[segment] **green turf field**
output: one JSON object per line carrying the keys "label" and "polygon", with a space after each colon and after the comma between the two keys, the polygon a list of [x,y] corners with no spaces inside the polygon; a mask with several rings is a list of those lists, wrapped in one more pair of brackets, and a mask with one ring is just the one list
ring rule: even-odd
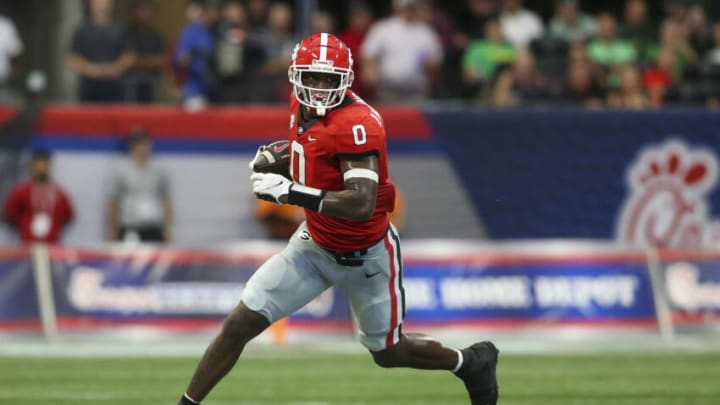
{"label": "green turf field", "polygon": [[[501,391],[500,404],[552,405],[567,404],[685,405],[692,404],[720,404],[720,354],[659,354],[572,355],[502,355],[499,371]],[[252,354],[243,359],[204,404],[316,404],[468,404],[461,382],[446,372],[426,372],[407,370],[385,370],[374,367],[367,355],[320,354],[315,357],[294,354],[284,358]],[[196,363],[195,358],[70,358],[0,357],[0,404],[130,404],[175,405]]]}

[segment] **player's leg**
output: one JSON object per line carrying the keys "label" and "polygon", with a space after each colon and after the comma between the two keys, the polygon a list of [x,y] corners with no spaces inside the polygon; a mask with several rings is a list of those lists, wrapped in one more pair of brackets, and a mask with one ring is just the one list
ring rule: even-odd
{"label": "player's leg", "polygon": [[474,404],[494,404],[497,400],[497,385],[495,375],[495,369],[497,362],[497,349],[489,342],[478,343],[460,351],[445,346],[429,337],[419,334],[402,334],[401,327],[405,312],[404,297],[404,289],[402,285],[402,260],[399,239],[395,230],[391,227],[384,241],[370,249],[363,267],[341,285],[348,295],[357,320],[363,345],[369,349],[376,363],[382,367],[408,367],[422,369],[435,369],[452,371],[463,380]]}
{"label": "player's leg", "polygon": [[271,323],[263,316],[247,308],[245,304],[241,302],[225,320],[221,331],[205,352],[192,377],[184,398],[182,404],[190,404],[197,403],[206,397],[211,390],[234,366],[247,343],[268,327]]}
{"label": "player's leg", "polygon": [[444,346],[439,342],[426,335],[413,333],[407,334],[401,333],[398,342],[392,346],[378,351],[370,351],[375,362],[379,366],[387,368],[394,367],[407,367],[421,369],[433,369],[453,371],[459,363],[459,351]]}
{"label": "player's leg", "polygon": [[452,371],[459,378],[463,381],[473,405],[496,405],[499,394],[496,375],[498,351],[492,343],[487,341],[479,342],[459,351],[444,346],[439,342],[421,334],[401,334],[397,344],[379,351],[371,351],[375,363],[382,367],[407,367],[421,369],[439,369]]}
{"label": "player's leg", "polygon": [[331,284],[313,267],[314,257],[319,254],[312,249],[311,242],[299,238],[300,231],[291,237],[289,245],[284,251],[268,260],[249,280],[243,292],[240,304],[226,320],[220,334],[208,348],[193,376],[181,404],[193,404],[203,400],[214,386],[231,370],[239,357],[246,343],[263,331],[272,323],[296,311],[328,288]]}

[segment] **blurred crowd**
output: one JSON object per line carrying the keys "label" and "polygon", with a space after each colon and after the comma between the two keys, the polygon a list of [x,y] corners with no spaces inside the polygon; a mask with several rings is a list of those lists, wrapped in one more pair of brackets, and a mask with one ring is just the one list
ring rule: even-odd
{"label": "blurred crowd", "polygon": [[468,0],[474,27],[482,26],[482,30],[462,48],[460,60],[465,91],[493,106],[508,106],[528,104],[577,105],[593,108],[603,107],[637,109],[673,104],[706,104],[717,107],[720,90],[720,21],[708,23],[702,6],[686,0],[667,0],[663,2],[664,18],[658,23],[650,19],[647,0],[625,0],[622,16],[616,16],[607,11],[593,15],[583,12],[580,0],[557,0],[553,17],[545,23],[531,10],[524,8],[522,0]]}
{"label": "blurred crowd", "polygon": [[[153,25],[158,4],[148,0],[135,0],[128,22],[116,21],[113,0],[87,0],[87,19],[74,31],[67,59],[68,65],[81,77],[77,97],[81,102],[178,102],[192,109],[210,104],[286,102],[290,90],[286,73],[292,49],[301,37],[312,32],[333,32],[349,45],[354,55],[356,78],[352,88],[369,101],[393,103],[423,102],[429,100],[457,100],[489,106],[548,105],[625,108],[642,108],[682,104],[718,106],[720,90],[720,20],[711,21],[700,4],[691,0],[661,0],[661,15],[650,13],[648,0],[625,0],[621,12],[614,14],[593,3],[594,14],[587,11],[589,0],[555,0],[553,15],[543,19],[532,7],[534,2],[519,0],[467,0],[451,4],[433,0],[390,0],[390,14],[383,15],[376,2],[349,0],[343,8],[319,9],[305,18],[295,15],[298,3],[287,0],[189,0],[186,5],[184,26],[176,38],[164,38]],[[0,21],[0,52],[0,79],[10,70],[8,61],[21,52],[22,43],[4,18]]]}

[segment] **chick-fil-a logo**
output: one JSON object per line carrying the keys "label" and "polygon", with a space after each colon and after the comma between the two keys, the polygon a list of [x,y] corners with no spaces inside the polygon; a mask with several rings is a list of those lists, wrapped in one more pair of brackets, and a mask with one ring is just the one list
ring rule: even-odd
{"label": "chick-fil-a logo", "polygon": [[718,164],[716,156],[706,149],[691,149],[680,140],[671,140],[661,145],[644,149],[630,167],[627,176],[630,193],[623,204],[617,230],[617,239],[626,244],[638,246],[675,247],[698,247],[707,246],[719,239],[719,223],[711,221],[708,215],[707,195],[716,184],[718,173]]}

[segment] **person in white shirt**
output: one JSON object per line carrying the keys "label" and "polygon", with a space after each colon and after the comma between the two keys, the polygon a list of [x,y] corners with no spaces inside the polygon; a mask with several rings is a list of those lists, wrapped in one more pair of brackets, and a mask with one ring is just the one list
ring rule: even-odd
{"label": "person in white shirt", "polygon": [[541,38],[544,33],[544,28],[543,23],[539,16],[534,12],[523,8],[523,0],[503,0],[503,9],[500,18],[502,34],[505,39],[516,47],[520,49],[528,47],[533,40]]}
{"label": "person in white shirt", "polygon": [[4,16],[0,15],[0,88],[9,78],[12,71],[13,60],[20,56],[23,50],[23,44],[13,23],[10,19]]}
{"label": "person in white shirt", "polygon": [[432,76],[442,65],[443,51],[439,38],[432,28],[418,18],[416,0],[394,0],[393,5],[396,13],[391,17],[380,21],[371,27],[361,49],[361,56],[364,70],[362,76],[368,86],[375,91],[381,102],[408,101],[419,101],[429,97]]}

